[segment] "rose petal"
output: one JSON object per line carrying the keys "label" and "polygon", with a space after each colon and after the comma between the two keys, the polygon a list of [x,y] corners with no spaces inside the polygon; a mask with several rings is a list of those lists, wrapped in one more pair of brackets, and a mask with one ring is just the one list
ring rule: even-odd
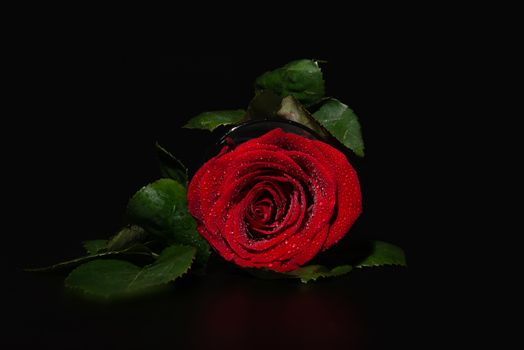
{"label": "rose petal", "polygon": [[361,212],[361,195],[356,173],[342,153],[327,144],[284,132],[280,129],[275,129],[258,138],[253,139],[233,148],[225,147],[220,154],[207,162],[194,176],[188,190],[188,208],[197,221],[199,231],[224,258],[242,266],[271,268],[276,271],[292,271],[313,258],[320,250],[328,248],[344,236]]}
{"label": "rose petal", "polygon": [[321,142],[315,141],[319,149],[321,149],[333,166],[337,179],[337,195],[336,200],[337,206],[336,211],[331,223],[329,232],[323,250],[327,249],[340,240],[349,230],[361,213],[362,209],[361,192],[358,178],[356,172],[347,160],[344,154],[330,146]]}

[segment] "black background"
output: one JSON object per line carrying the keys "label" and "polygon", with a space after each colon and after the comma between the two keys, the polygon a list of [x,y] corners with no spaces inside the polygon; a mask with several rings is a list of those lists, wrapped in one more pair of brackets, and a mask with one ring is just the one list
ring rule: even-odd
{"label": "black background", "polygon": [[[431,226],[424,224],[425,198],[428,194],[426,176],[430,172],[421,149],[432,130],[421,118],[433,107],[425,102],[427,83],[435,72],[434,67],[424,65],[417,51],[393,51],[386,47],[358,55],[323,54],[262,56],[125,56],[81,55],[59,58],[42,56],[34,62],[37,66],[30,78],[22,82],[27,89],[37,93],[23,103],[14,118],[14,132],[19,132],[20,144],[8,146],[20,152],[12,158],[12,179],[8,187],[11,209],[7,219],[12,225],[8,254],[9,278],[4,287],[13,295],[7,312],[14,326],[6,340],[9,344],[65,348],[143,348],[157,346],[211,348],[278,348],[291,346],[303,348],[405,348],[418,343],[422,322],[421,313],[431,305],[419,296],[423,284],[417,278],[420,259],[420,228],[425,227],[424,248],[427,252],[432,238]],[[86,303],[63,292],[63,274],[35,274],[20,272],[23,267],[46,265],[82,254],[81,240],[106,238],[118,229],[127,200],[134,191],[159,177],[153,145],[157,140],[194,170],[199,166],[205,149],[214,141],[206,132],[180,129],[187,119],[203,111],[246,107],[253,94],[253,81],[257,75],[303,56],[327,60],[322,66],[328,94],[348,104],[360,116],[366,148],[365,159],[350,158],[360,177],[365,211],[350,233],[354,236],[389,241],[405,248],[410,267],[355,271],[345,277],[303,285],[294,281],[274,281],[258,280],[217,259],[208,276],[183,278],[167,293],[131,303],[104,305]]]}

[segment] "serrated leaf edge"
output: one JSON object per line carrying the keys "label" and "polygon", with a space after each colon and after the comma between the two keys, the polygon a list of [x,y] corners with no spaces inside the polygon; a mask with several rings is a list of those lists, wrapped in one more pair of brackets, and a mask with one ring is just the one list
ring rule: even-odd
{"label": "serrated leaf edge", "polygon": [[57,270],[70,264],[81,263],[81,265],[77,266],[75,269],[84,264],[95,260],[101,258],[112,256],[116,256],[124,254],[130,255],[143,256],[151,256],[151,254],[143,252],[134,252],[130,251],[135,247],[132,246],[123,250],[115,251],[111,251],[87,255],[77,258],[65,261],[55,264],[43,267],[37,268],[28,268],[23,270],[30,272],[48,272]]}
{"label": "serrated leaf edge", "polygon": [[[78,291],[85,295],[91,296],[97,298],[101,298],[106,300],[110,299],[113,295],[107,294],[100,295],[102,294],[93,293],[88,290],[75,286],[73,286],[68,283],[69,277],[73,272],[85,264],[82,264],[71,271],[64,281],[64,286],[71,290]],[[193,249],[193,255],[187,269],[178,276],[168,281],[159,284],[156,286],[163,286],[173,282],[177,279],[182,277],[187,274],[194,262],[196,254],[196,248],[184,245],[178,245]],[[125,296],[125,292],[117,294],[121,296]],[[111,260],[118,261],[124,261],[126,260],[113,259]],[[147,290],[148,288],[141,288],[140,291]],[[142,269],[148,266],[153,265],[151,264],[143,267]],[[93,260],[86,263],[86,264],[95,261]],[[130,263],[138,268],[140,267]]]}
{"label": "serrated leaf edge", "polygon": [[407,267],[407,264],[405,260],[405,257],[403,257],[403,263],[392,263],[376,264],[372,264],[362,265],[358,264],[353,266],[355,268],[369,268],[385,266],[396,266]]}
{"label": "serrated leaf edge", "polygon": [[[184,245],[178,245],[177,243],[177,246],[188,248],[190,248],[193,252],[190,262],[187,267],[185,271],[184,271],[178,276],[163,283],[159,283],[158,286],[165,285],[172,282],[177,279],[187,274],[193,264],[194,261],[196,256],[197,250],[195,247]],[[154,262],[153,264],[147,265],[142,268],[142,269],[133,280],[126,289],[135,281],[142,272],[144,268],[149,266],[155,264]]]}
{"label": "serrated leaf edge", "polygon": [[317,279],[322,278],[328,278],[339,277],[347,274],[351,272],[355,266],[354,266],[347,264],[346,265],[342,265],[336,266],[330,269],[328,273],[332,273],[334,269],[344,267],[349,267],[351,268],[347,271],[343,273],[336,275],[323,275],[319,274],[315,277],[307,279],[304,279],[298,276],[296,276],[296,278],[300,278],[301,282],[305,284],[312,281],[315,282]]}

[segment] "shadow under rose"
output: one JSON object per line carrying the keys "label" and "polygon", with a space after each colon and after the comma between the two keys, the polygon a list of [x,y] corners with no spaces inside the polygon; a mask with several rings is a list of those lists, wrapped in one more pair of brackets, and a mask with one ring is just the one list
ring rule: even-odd
{"label": "shadow under rose", "polygon": [[[32,346],[39,344],[52,345],[57,349],[64,348],[93,349],[102,345],[111,347],[132,349],[162,347],[201,349],[275,349],[292,347],[317,350],[327,348],[372,349],[403,346],[412,334],[409,309],[412,297],[408,287],[407,271],[393,268],[357,270],[339,278],[321,279],[313,283],[303,284],[296,280],[263,280],[255,278],[231,264],[221,261],[214,261],[206,276],[187,276],[165,290],[139,299],[116,302],[94,303],[59,291],[63,290],[61,277],[50,279],[48,275],[20,275],[25,287],[21,296],[26,302],[20,310],[15,321],[27,335],[16,338],[16,344]],[[35,294],[30,291],[46,286],[49,292]]]}

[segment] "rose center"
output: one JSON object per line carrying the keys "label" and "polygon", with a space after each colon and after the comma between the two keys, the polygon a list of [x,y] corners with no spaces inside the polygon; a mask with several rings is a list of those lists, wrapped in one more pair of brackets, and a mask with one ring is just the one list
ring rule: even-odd
{"label": "rose center", "polygon": [[253,238],[263,238],[273,233],[275,229],[281,221],[287,200],[284,193],[280,187],[276,184],[264,181],[257,184],[252,190],[252,198],[246,208],[245,215],[246,224],[249,226],[249,232]]}
{"label": "rose center", "polygon": [[255,221],[261,224],[265,224],[270,222],[274,220],[275,214],[276,208],[275,210],[275,205],[270,198],[262,198],[252,203],[249,209],[248,216],[251,221]]}

